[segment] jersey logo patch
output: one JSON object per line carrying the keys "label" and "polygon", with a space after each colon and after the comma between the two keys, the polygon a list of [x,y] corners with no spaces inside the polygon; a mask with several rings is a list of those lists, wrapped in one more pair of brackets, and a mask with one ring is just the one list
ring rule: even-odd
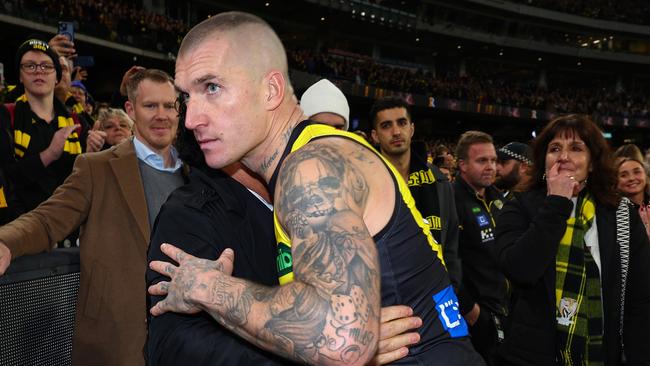
{"label": "jersey logo patch", "polygon": [[442,226],[440,217],[432,215],[425,218],[424,219],[425,224],[428,226],[430,230],[438,230],[438,231],[442,230]]}
{"label": "jersey logo patch", "polygon": [[466,323],[459,311],[459,304],[455,293],[452,286],[450,285],[432,297],[433,298],[439,319],[443,327],[450,335],[453,338],[468,336],[468,328]]}
{"label": "jersey logo patch", "polygon": [[483,243],[494,240],[494,234],[491,228],[486,228],[488,229],[481,230],[481,239]]}
{"label": "jersey logo patch", "polygon": [[291,248],[284,243],[280,243],[277,247],[277,256],[276,261],[278,276],[281,277],[291,272],[292,272],[292,261]]}
{"label": "jersey logo patch", "polygon": [[432,184],[436,181],[434,176],[431,170],[421,170],[416,172],[410,173],[407,183],[409,187],[420,186],[426,184]]}
{"label": "jersey logo patch", "polygon": [[489,226],[490,222],[486,215],[484,214],[483,214],[476,216],[476,217],[479,227],[482,227]]}

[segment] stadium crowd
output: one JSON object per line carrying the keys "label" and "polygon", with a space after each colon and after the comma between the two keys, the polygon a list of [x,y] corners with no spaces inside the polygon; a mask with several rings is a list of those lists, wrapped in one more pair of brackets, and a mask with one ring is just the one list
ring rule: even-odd
{"label": "stadium crowd", "polygon": [[575,85],[563,82],[560,74],[546,87],[539,86],[539,76],[522,80],[506,76],[511,70],[495,67],[487,67],[483,64],[468,65],[466,72],[461,77],[458,70],[442,75],[438,75],[423,67],[419,68],[386,64],[368,57],[352,56],[349,52],[342,56],[339,51],[327,52],[304,50],[289,50],[290,64],[292,68],[334,79],[346,80],[357,84],[375,86],[390,90],[429,95],[436,97],[471,101],[483,104],[494,104],[521,107],[559,113],[571,113],[596,114],[601,116],[648,117],[650,105],[645,93],[649,85],[640,82],[622,90],[616,91],[615,82],[597,81],[587,82],[582,80],[582,85]]}
{"label": "stadium crowd", "polygon": [[[607,85],[539,87],[539,79],[508,81],[483,64],[440,76],[425,68],[387,64],[349,53],[289,50],[287,58],[281,40],[265,21],[248,13],[226,12],[207,19],[189,30],[183,24],[124,3],[80,1],[13,2],[13,14],[40,12],[78,19],[104,39],[149,39],[178,47],[174,77],[160,70],[135,66],[125,70],[114,101],[93,105],[81,71],[71,67],[76,45],[58,34],[49,40],[27,39],[15,52],[19,84],[4,89],[0,113],[0,276],[7,270],[13,258],[71,245],[80,247],[81,272],[72,349],[72,365],[341,364],[562,365],[650,365],[646,334],[650,326],[650,198],[647,157],[637,145],[621,146],[614,154],[590,114],[647,117],[649,105],[641,86],[613,93]],[[377,98],[368,110],[370,130],[348,132],[351,109],[343,92],[328,79],[452,99],[517,106],[555,112],[562,115],[549,121],[533,141],[497,141],[487,132],[467,131],[453,140],[420,141],[409,102],[395,97]],[[295,96],[288,73],[292,68],[325,77]]]}
{"label": "stadium crowd", "polygon": [[9,0],[3,2],[2,9],[4,13],[39,22],[44,24],[55,25],[59,21],[74,21],[77,32],[116,42],[167,53],[168,52],[176,53],[180,41],[189,28],[183,21],[141,8],[130,2],[112,0],[108,1],[82,0],[47,1],[27,0]]}
{"label": "stadium crowd", "polygon": [[[296,49],[289,52],[290,67],[334,79],[341,79],[394,91],[406,92],[487,104],[503,105],[540,110],[556,113],[573,113],[592,114],[599,117],[647,118],[650,107],[644,92],[649,85],[639,81],[632,81],[624,88],[617,90],[615,81],[607,81],[571,84],[563,82],[563,75],[549,76],[548,86],[540,86],[538,76],[525,79],[504,77],[504,74],[513,73],[516,69],[505,67],[487,67],[481,61],[469,66],[463,75],[457,70],[440,75],[433,72],[426,66],[400,66],[348,52]],[[176,53],[180,41],[189,28],[180,20],[138,8],[129,2],[82,0],[50,1],[15,1],[4,2],[4,12],[50,24],[63,19],[74,20],[78,31],[110,40],[145,48],[153,47],[159,51]],[[558,2],[548,1],[549,6],[595,9],[583,2]],[[527,29],[524,33],[531,37],[540,38],[548,37],[552,32],[541,31],[535,37],[532,29]],[[553,37],[560,41],[567,43],[561,31]],[[604,8],[610,9],[616,6],[603,4]]]}
{"label": "stadium crowd", "polygon": [[580,0],[576,1],[570,0],[512,0],[512,2],[539,7],[586,17],[591,18],[644,25],[650,25],[648,18],[650,14],[650,7],[647,2],[640,0],[633,0],[624,2],[605,0]]}

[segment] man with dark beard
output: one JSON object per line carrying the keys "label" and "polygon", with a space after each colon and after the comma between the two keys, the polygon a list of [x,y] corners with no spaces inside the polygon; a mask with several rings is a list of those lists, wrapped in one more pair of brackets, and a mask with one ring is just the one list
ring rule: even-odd
{"label": "man with dark beard", "polygon": [[530,159],[530,147],[524,143],[516,142],[511,142],[497,150],[497,173],[495,185],[501,192],[506,200],[513,199],[513,189],[519,186],[523,179],[525,179],[528,171],[532,163]]}

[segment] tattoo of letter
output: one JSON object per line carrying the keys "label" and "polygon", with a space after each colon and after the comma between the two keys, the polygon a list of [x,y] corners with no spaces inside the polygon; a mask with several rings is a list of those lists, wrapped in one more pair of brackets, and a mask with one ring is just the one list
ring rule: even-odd
{"label": "tattoo of letter", "polygon": [[260,167],[260,174],[265,174],[266,172],[277,158],[279,152],[280,151],[276,150],[273,154],[263,161]]}

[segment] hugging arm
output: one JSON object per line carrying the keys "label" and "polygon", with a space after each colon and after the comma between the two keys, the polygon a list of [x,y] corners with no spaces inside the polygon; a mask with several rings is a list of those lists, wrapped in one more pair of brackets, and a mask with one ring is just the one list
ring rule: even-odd
{"label": "hugging arm", "polygon": [[276,209],[280,222],[288,232],[292,242],[294,281],[281,287],[267,287],[230,276],[221,262],[206,261],[188,256],[184,253],[171,253],[178,263],[178,267],[154,261],[151,267],[168,275],[173,281],[159,283],[151,291],[169,295],[151,310],[155,315],[168,311],[196,312],[203,309],[225,327],[263,348],[298,362],[313,364],[328,364],[363,365],[373,357],[377,347],[380,310],[379,267],[375,245],[364,223],[359,207],[363,207],[369,193],[365,178],[343,154],[326,145],[311,143],[287,158],[279,177]]}

